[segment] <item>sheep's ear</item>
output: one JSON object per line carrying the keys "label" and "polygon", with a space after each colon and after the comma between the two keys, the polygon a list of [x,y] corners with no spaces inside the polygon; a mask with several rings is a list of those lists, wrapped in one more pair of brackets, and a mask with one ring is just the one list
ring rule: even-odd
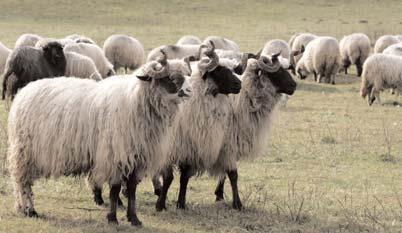
{"label": "sheep's ear", "polygon": [[146,75],[145,76],[137,75],[136,77],[141,80],[144,81],[151,82],[152,78]]}

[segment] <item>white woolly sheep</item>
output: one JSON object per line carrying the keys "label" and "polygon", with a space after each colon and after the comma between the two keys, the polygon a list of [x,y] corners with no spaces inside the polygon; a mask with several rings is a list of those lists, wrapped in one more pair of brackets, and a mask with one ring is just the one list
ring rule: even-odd
{"label": "white woolly sheep", "polygon": [[393,55],[402,56],[402,41],[401,43],[395,44],[392,45],[386,48],[382,53],[385,54]]}
{"label": "white woolly sheep", "polygon": [[144,60],[144,49],[142,44],[136,39],[132,37],[125,35],[110,35],[104,43],[103,48],[106,57],[113,65],[115,72],[121,67],[125,69],[125,73],[127,74],[128,69],[135,70],[143,64]]}
{"label": "white woolly sheep", "polygon": [[230,50],[238,52],[240,52],[240,49],[238,45],[233,41],[223,37],[217,36],[210,36],[206,38],[205,38],[203,42],[205,44],[209,44],[209,41],[212,41],[215,45],[216,49]]}
{"label": "white woolly sheep", "polygon": [[96,45],[96,42],[95,41],[88,37],[76,34],[71,34],[73,35],[66,36],[65,39],[69,39],[72,40],[77,43],[85,43],[92,44]]}
{"label": "white woolly sheep", "polygon": [[290,54],[291,50],[290,47],[286,41],[279,39],[275,39],[267,42],[264,46],[261,52],[261,55],[266,56],[270,56],[274,54],[280,53],[280,54],[283,58],[288,59],[290,58]]}
{"label": "white woolly sheep", "polygon": [[4,44],[0,42],[0,74],[3,74],[5,69],[6,62],[8,57],[12,51],[13,50],[11,50],[4,45]]}
{"label": "white woolly sheep", "polygon": [[[266,145],[267,138],[271,124],[271,119],[274,114],[276,107],[282,98],[282,94],[292,95],[296,88],[296,83],[286,69],[282,68],[278,59],[279,53],[272,56],[272,61],[268,63],[264,62],[265,58],[259,58],[261,60],[249,59],[246,69],[242,76],[242,89],[239,95],[233,96],[231,98],[233,105],[223,145],[222,146],[217,161],[213,166],[209,168],[209,173],[220,178],[219,183],[215,191],[217,201],[223,200],[225,173],[229,178],[232,186],[233,202],[233,208],[241,210],[242,206],[238,192],[237,183],[237,160],[260,156],[262,148]],[[268,65],[272,62],[272,66]]]}
{"label": "white woolly sheep", "polygon": [[301,57],[300,53],[311,41],[319,37],[315,35],[310,33],[298,33],[293,40],[293,41],[290,46],[291,48],[290,61],[290,65],[293,74],[297,74],[295,72],[296,65],[299,60]]}
{"label": "white woolly sheep", "polygon": [[347,74],[347,70],[350,65],[356,65],[357,72],[357,76],[360,77],[362,72],[362,67],[365,61],[368,57],[370,53],[371,45],[370,40],[366,34],[360,33],[355,33],[350,35],[343,37],[339,44],[342,67],[340,71],[344,70],[345,74]]}
{"label": "white woolly sheep", "polygon": [[399,43],[401,43],[402,41],[398,39],[398,37],[391,35],[384,35],[377,39],[377,40],[374,47],[374,53],[382,53],[383,51],[384,50],[391,45]]}
{"label": "white woolly sheep", "polygon": [[68,77],[85,78],[92,79],[98,81],[102,80],[102,78],[96,67],[96,66],[93,61],[89,57],[73,52],[65,52],[66,62],[66,67],[65,76]]}
{"label": "white woolly sheep", "polygon": [[42,177],[53,177],[88,174],[97,186],[107,182],[111,185],[110,196],[110,208],[107,218],[109,223],[117,224],[116,211],[118,195],[123,181],[126,182],[129,197],[127,212],[127,217],[132,225],[141,225],[136,213],[135,200],[137,183],[147,174],[154,174],[166,161],[158,148],[159,142],[177,111],[180,99],[178,94],[186,81],[183,76],[170,77],[169,66],[165,58],[145,64],[142,69],[142,74],[137,74],[138,79],[115,77],[97,82],[93,80],[70,78],[46,79],[31,83],[19,92],[12,105],[8,120],[8,156],[10,172],[14,186],[17,210],[30,217],[37,216],[33,202],[32,186],[35,180]]}
{"label": "white woolly sheep", "polygon": [[164,45],[153,49],[149,52],[147,58],[147,62],[155,60],[159,57],[161,56],[161,50],[165,51],[167,55],[168,59],[181,59],[185,57],[189,57],[197,58],[198,55],[199,57],[200,50],[201,50],[206,46],[204,45]]}
{"label": "white woolly sheep", "polygon": [[55,42],[53,41],[59,42],[62,46],[66,46],[67,44],[76,43],[73,40],[64,38],[60,39],[48,38],[40,38],[36,43],[34,47],[38,48],[42,48],[43,47],[50,42]]}
{"label": "white woolly sheep", "polygon": [[211,42],[212,48],[205,51],[206,58],[202,58],[199,62],[197,68],[193,70],[190,80],[193,91],[191,98],[182,105],[169,131],[162,141],[162,149],[172,163],[163,172],[163,188],[156,204],[156,208],[159,212],[166,208],[166,196],[171,183],[173,179],[173,165],[178,165],[181,174],[180,181],[180,190],[177,205],[178,208],[184,209],[187,185],[190,177],[197,173],[203,172],[215,163],[227,128],[227,123],[230,107],[230,100],[227,94],[238,94],[241,88],[241,82],[229,69],[219,64],[219,58],[214,51],[213,41]]}
{"label": "white woolly sheep", "polygon": [[305,79],[310,73],[314,73],[314,77],[317,82],[322,82],[325,76],[325,82],[328,83],[335,84],[335,77],[338,71],[340,64],[340,51],[339,47],[338,42],[335,38],[331,37],[319,37],[308,44],[301,58],[298,62],[296,66],[296,71],[298,75],[301,79]]}
{"label": "white woolly sheep", "polygon": [[113,66],[108,60],[105,55],[102,49],[98,46],[93,44],[83,43],[76,43],[74,44],[68,44],[64,47],[64,51],[67,52],[75,52],[88,57],[92,59],[94,62],[97,68],[103,79],[104,79],[110,76],[115,75],[115,70],[114,72]]}
{"label": "white woolly sheep", "polygon": [[297,34],[293,34],[289,40],[288,45],[289,43],[290,48],[292,48],[295,40],[298,36],[302,34],[303,33],[295,33]]}
{"label": "white woolly sheep", "polygon": [[177,41],[176,45],[200,45],[202,43],[200,39],[198,37],[191,35],[187,35],[182,37]]}
{"label": "white woolly sheep", "polygon": [[20,47],[31,46],[29,47],[34,47],[38,40],[40,40],[42,37],[38,35],[32,34],[22,34],[16,41],[14,48],[15,49]]}
{"label": "white woolly sheep", "polygon": [[368,104],[371,105],[377,99],[378,103],[381,104],[380,97],[380,91],[391,88],[398,92],[398,93],[402,93],[402,57],[393,55],[381,54],[374,54],[367,59],[363,66],[362,80],[360,92],[361,95],[364,99],[367,95]]}

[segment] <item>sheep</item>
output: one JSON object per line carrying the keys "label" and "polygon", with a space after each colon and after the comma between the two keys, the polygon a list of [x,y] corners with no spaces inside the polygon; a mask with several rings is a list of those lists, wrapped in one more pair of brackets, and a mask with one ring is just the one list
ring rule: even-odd
{"label": "sheep", "polygon": [[302,34],[303,33],[297,33],[293,35],[292,35],[290,39],[289,40],[288,45],[289,43],[290,48],[292,48],[295,40],[298,36]]}
{"label": "sheep", "polygon": [[107,59],[112,63],[115,71],[122,67],[125,69],[125,73],[127,74],[128,69],[135,70],[143,64],[144,58],[144,49],[142,44],[136,39],[132,37],[125,35],[110,35],[106,40],[103,46],[103,50]]}
{"label": "sheep", "polygon": [[242,210],[242,204],[238,193],[237,182],[237,161],[244,159],[253,158],[261,155],[261,151],[266,142],[274,113],[282,98],[283,94],[288,95],[292,95],[296,88],[296,84],[291,75],[280,65],[278,52],[272,56],[271,62],[267,63],[263,57],[258,60],[249,58],[246,70],[241,77],[242,81],[242,87],[240,94],[232,97],[233,106],[224,140],[216,163],[209,169],[209,173],[216,177],[220,177],[215,192],[217,202],[223,200],[224,189],[225,173],[227,174],[231,182],[233,199],[232,208]]}
{"label": "sheep", "polygon": [[149,62],[155,60],[159,57],[161,56],[161,50],[165,51],[167,53],[168,59],[181,59],[188,56],[196,58],[199,54],[199,51],[203,49],[206,45],[164,45],[153,49],[149,52],[147,58],[147,62]]}
{"label": "sheep", "polygon": [[102,49],[98,46],[93,44],[83,43],[77,43],[73,44],[68,44],[64,47],[64,51],[67,52],[75,52],[88,57],[92,59],[94,62],[97,68],[103,79],[104,79],[110,76],[115,75],[115,72],[112,65],[105,56],[105,55]]}
{"label": "sheep", "polygon": [[30,47],[34,47],[38,40],[40,40],[42,37],[38,35],[32,34],[22,34],[17,40],[15,44],[14,49],[21,47],[30,46]]}
{"label": "sheep", "polygon": [[236,74],[241,75],[244,71],[247,64],[247,60],[250,58],[257,58],[261,55],[259,54],[247,53],[236,52],[231,50],[227,50],[218,49],[214,50],[219,57],[221,65],[223,65],[229,68],[235,72]]}
{"label": "sheep", "polygon": [[84,78],[93,79],[97,81],[103,80],[102,79],[102,78],[96,67],[94,63],[91,59],[86,56],[73,52],[65,52],[66,61],[66,65],[65,76],[68,77]]}
{"label": "sheep", "polygon": [[67,45],[68,44],[74,43],[76,42],[70,39],[63,38],[63,39],[46,38],[42,38],[38,40],[34,46],[34,47],[38,48],[42,48],[43,47],[50,42],[55,41],[60,43],[63,47]]}
{"label": "sheep", "polygon": [[211,41],[215,44],[216,49],[231,50],[236,52],[240,52],[240,49],[238,45],[233,41],[223,37],[217,36],[210,36],[206,38],[205,38],[203,42],[204,44],[208,44],[210,40]]}
{"label": "sheep", "polygon": [[370,40],[366,34],[360,33],[355,33],[350,35],[349,35],[342,38],[339,44],[342,67],[340,70],[340,72],[344,70],[345,74],[347,74],[347,70],[350,65],[356,65],[357,72],[357,76],[360,77],[362,72],[362,68],[363,64],[368,57],[370,52],[371,46]]}
{"label": "sheep", "polygon": [[177,41],[176,45],[200,45],[202,43],[200,39],[198,37],[191,35],[187,35],[182,37]]}
{"label": "sheep", "polygon": [[6,62],[9,55],[12,51],[13,50],[11,50],[4,45],[4,44],[0,42],[0,74],[3,74],[5,69]]}
{"label": "sheep", "polygon": [[385,54],[393,55],[402,56],[402,41],[401,43],[395,44],[392,45],[386,48],[382,53]]}
{"label": "sheep", "polygon": [[96,42],[90,38],[88,37],[76,34],[71,34],[73,35],[66,36],[65,39],[73,40],[74,42],[79,43],[85,43],[92,44],[96,45]]}
{"label": "sheep", "polygon": [[190,82],[193,89],[193,94],[191,98],[182,105],[173,122],[172,126],[162,141],[162,151],[167,154],[170,162],[162,172],[163,178],[163,186],[156,205],[157,212],[166,209],[166,198],[168,190],[173,179],[173,170],[174,164],[178,166],[181,174],[180,179],[180,190],[177,204],[177,208],[185,209],[185,202],[187,185],[190,177],[197,173],[203,172],[215,162],[217,158],[227,125],[230,107],[230,102],[228,94],[238,94],[241,88],[241,82],[229,69],[219,64],[219,58],[214,51],[214,43],[211,41],[211,47],[204,52],[206,56],[199,61],[197,69],[193,70]]}
{"label": "sheep", "polygon": [[261,52],[261,55],[268,56],[272,56],[270,55],[280,53],[281,57],[288,59],[290,58],[290,47],[286,41],[279,39],[275,39],[267,42],[264,46]]}
{"label": "sheep", "polygon": [[383,51],[384,50],[391,45],[399,43],[401,43],[402,41],[398,39],[398,37],[391,35],[384,35],[377,39],[377,40],[374,46],[374,53],[382,53]]}
{"label": "sheep", "polygon": [[[18,90],[26,85],[30,82],[40,79],[62,76],[65,74],[66,66],[66,60],[61,43],[55,42],[50,42],[41,49],[30,47],[19,47],[12,52],[7,60],[5,71],[3,77],[3,86],[2,99],[9,97],[13,100]],[[14,76],[15,77],[9,80],[13,83],[8,82],[10,76]]]}
{"label": "sheep", "polygon": [[338,71],[340,64],[340,51],[339,47],[338,42],[335,38],[331,37],[319,37],[308,44],[306,48],[296,66],[296,71],[300,79],[305,79],[309,73],[313,73],[316,81],[320,83],[325,76],[325,82],[335,84],[335,76]]}
{"label": "sheep", "polygon": [[402,93],[402,57],[393,55],[383,54],[374,54],[367,59],[363,66],[362,80],[361,85],[360,94],[364,99],[367,95],[368,104],[371,105],[377,99],[378,103],[381,104],[380,97],[380,91],[391,88],[395,90],[399,93]]}
{"label": "sheep", "polygon": [[94,183],[100,185],[106,182],[110,183],[110,205],[107,219],[110,224],[118,224],[116,216],[117,198],[123,181],[127,184],[128,198],[127,218],[132,225],[142,225],[141,221],[137,218],[135,199],[137,185],[142,178],[157,171],[166,161],[159,149],[158,144],[178,109],[186,79],[182,76],[170,76],[168,63],[165,56],[161,59],[145,64],[136,76],[139,79],[115,77],[97,82],[87,79],[66,78],[46,79],[31,83],[20,91],[13,102],[8,119],[8,154],[9,168],[14,188],[17,211],[31,217],[38,215],[34,208],[32,193],[32,186],[36,179],[72,175],[89,175]]}
{"label": "sheep", "polygon": [[297,62],[298,62],[301,57],[300,52],[313,40],[319,37],[315,35],[310,33],[298,33],[296,37],[294,39],[293,37],[293,41],[289,41],[292,42],[290,46],[291,47],[290,58],[290,67],[294,75],[296,74],[295,70]]}

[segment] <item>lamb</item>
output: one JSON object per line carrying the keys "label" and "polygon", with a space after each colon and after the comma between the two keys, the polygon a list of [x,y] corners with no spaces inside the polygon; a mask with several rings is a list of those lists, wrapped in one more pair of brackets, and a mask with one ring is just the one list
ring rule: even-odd
{"label": "lamb", "polygon": [[202,43],[200,39],[198,37],[191,35],[187,35],[182,37],[177,41],[176,45],[200,45]]}
{"label": "lamb", "polygon": [[0,41],[0,74],[3,74],[5,69],[6,62],[9,55],[12,51],[8,48],[2,43]]}
{"label": "lamb", "polygon": [[[39,79],[56,77],[65,75],[66,65],[66,60],[61,43],[56,42],[51,42],[41,49],[30,47],[20,47],[14,50],[10,55],[7,61],[3,79],[3,86],[2,99],[9,97],[13,100],[18,90],[28,84],[28,83]],[[10,76],[15,78],[9,79]]]}
{"label": "lamb", "polygon": [[40,40],[42,37],[38,35],[32,34],[22,34],[17,40],[15,44],[14,49],[27,46],[34,47],[38,40]]}
{"label": "lamb", "polygon": [[92,59],[94,62],[97,68],[103,79],[104,79],[113,75],[115,75],[115,72],[112,65],[105,56],[105,55],[102,49],[98,46],[93,44],[83,43],[77,43],[73,44],[68,44],[64,47],[64,51],[67,52],[75,52],[88,57]]}
{"label": "lamb", "polygon": [[345,74],[347,74],[347,70],[350,65],[356,65],[357,72],[357,76],[360,77],[362,72],[362,68],[363,64],[368,57],[370,53],[371,45],[370,40],[367,35],[360,33],[356,33],[343,37],[339,44],[340,49],[340,53],[342,65],[342,69],[340,71],[344,70]]}
{"label": "lamb", "polygon": [[107,59],[112,63],[115,71],[116,71],[121,67],[125,69],[125,73],[127,74],[128,69],[135,70],[143,64],[144,58],[144,49],[142,44],[136,39],[132,37],[125,35],[110,35],[106,40],[103,46],[103,50]]}
{"label": "lamb", "polygon": [[364,99],[367,95],[368,104],[372,105],[377,98],[378,103],[381,104],[380,97],[380,91],[391,88],[398,92],[398,93],[402,93],[402,57],[393,55],[381,54],[374,54],[367,59],[363,66],[362,80],[361,85],[360,94]]}
{"label": "lamb", "polygon": [[382,53],[385,54],[393,55],[402,56],[402,41],[401,43],[395,44],[392,45],[386,48]]}
{"label": "lamb", "polygon": [[111,186],[110,197],[110,208],[107,217],[109,224],[117,224],[116,212],[117,200],[122,181],[126,183],[129,197],[127,212],[127,216],[132,225],[142,225],[136,214],[136,189],[139,182],[146,174],[153,174],[166,162],[157,146],[178,109],[178,104],[182,101],[179,96],[186,81],[183,76],[170,76],[169,66],[165,56],[159,60],[145,64],[137,75],[138,79],[115,77],[97,82],[93,80],[69,78],[45,79],[32,83],[20,91],[13,102],[8,119],[8,139],[9,143],[8,154],[9,168],[14,188],[17,210],[30,217],[38,216],[33,203],[32,186],[35,180],[42,177],[56,177],[70,175],[89,175],[96,185],[108,182]]}
{"label": "lamb", "polygon": [[68,77],[84,78],[93,79],[97,81],[103,80],[95,65],[93,61],[89,58],[83,55],[73,52],[65,52],[66,61],[66,65],[65,76]]}
{"label": "lamb", "polygon": [[374,53],[382,53],[383,51],[384,50],[391,45],[399,43],[401,43],[402,41],[398,39],[398,37],[391,35],[386,35],[382,36],[378,39],[377,40],[374,47]]}
{"label": "lamb", "polygon": [[233,41],[223,37],[217,36],[210,36],[206,38],[205,38],[203,42],[204,44],[208,44],[210,40],[211,41],[215,44],[216,49],[231,50],[236,52],[240,52],[240,49],[238,45]]}
{"label": "lamb", "polygon": [[338,42],[335,38],[331,37],[319,37],[309,43],[305,49],[301,58],[298,62],[296,67],[296,71],[301,79],[305,79],[309,74],[309,73],[313,73],[316,81],[320,83],[325,76],[325,82],[335,84],[335,76],[338,71],[340,64],[340,51],[339,47]]}
{"label": "lamb", "polygon": [[302,49],[306,47],[311,41],[319,37],[315,35],[310,33],[298,33],[296,37],[294,38],[292,43],[289,43],[291,48],[290,59],[290,65],[292,72],[295,76],[296,73],[295,70],[297,62],[298,62],[301,57],[300,53]]}
{"label": "lamb", "polygon": [[[237,168],[237,161],[242,159],[258,157],[261,153],[261,150],[266,143],[268,134],[271,127],[272,117],[280,102],[283,94],[288,95],[292,95],[296,88],[296,83],[288,72],[281,66],[278,59],[279,53],[273,55],[270,63],[267,63],[263,57],[258,60],[249,58],[246,70],[242,76],[242,89],[239,95],[232,96],[233,107],[229,119],[229,125],[225,134],[225,138],[216,163],[209,169],[209,173],[214,176],[219,178],[219,182],[215,192],[217,202],[223,199],[224,190],[225,172],[230,180],[232,188],[233,201],[232,205],[234,209],[242,210],[242,204],[238,193],[237,182],[238,177]],[[271,62],[273,67],[268,66]]]}
{"label": "lamb", "polygon": [[174,164],[178,166],[181,174],[180,179],[180,190],[177,204],[177,208],[184,209],[185,207],[186,191],[188,182],[191,176],[204,171],[215,163],[224,137],[224,133],[227,129],[227,123],[229,115],[230,105],[230,100],[227,94],[238,94],[241,88],[241,82],[229,69],[219,64],[219,58],[214,51],[214,43],[210,42],[212,47],[207,49],[204,54],[208,57],[202,58],[198,64],[198,69],[194,69],[190,80],[193,90],[193,94],[191,98],[185,102],[174,120],[171,128],[162,141],[162,149],[167,155],[170,162],[162,172],[163,180],[163,186],[156,205],[157,212],[166,209],[166,196],[173,179],[173,170]]}

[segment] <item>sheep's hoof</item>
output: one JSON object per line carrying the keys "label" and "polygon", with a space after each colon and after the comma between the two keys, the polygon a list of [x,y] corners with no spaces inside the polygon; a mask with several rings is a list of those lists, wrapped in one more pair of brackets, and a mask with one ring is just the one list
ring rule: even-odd
{"label": "sheep's hoof", "polygon": [[178,202],[176,206],[178,210],[179,209],[185,210],[186,208],[186,207],[185,203]]}
{"label": "sheep's hoof", "polygon": [[34,209],[29,209],[25,211],[25,215],[28,217],[34,218],[38,218],[39,217],[37,213]]}
{"label": "sheep's hoof", "polygon": [[233,209],[240,211],[243,209],[243,206],[240,200],[236,200],[238,201],[233,201],[232,205]]}
{"label": "sheep's hoof", "polygon": [[130,222],[132,226],[141,226],[142,224],[143,223],[139,220],[137,216],[136,216],[133,218],[129,216],[127,216],[128,221]]}
{"label": "sheep's hoof", "polygon": [[161,200],[158,199],[156,203],[156,211],[160,212],[167,209],[166,207],[166,203]]}
{"label": "sheep's hoof", "polygon": [[96,205],[101,206],[104,204],[104,201],[102,197],[97,197],[95,194],[94,199],[94,203],[95,201]]}
{"label": "sheep's hoof", "polygon": [[118,221],[116,215],[117,214],[109,213],[107,215],[108,224],[113,225],[118,225]]}
{"label": "sheep's hoof", "polygon": [[224,201],[224,197],[222,196],[220,196],[216,195],[216,202]]}
{"label": "sheep's hoof", "polygon": [[118,199],[118,207],[121,209],[125,210],[125,207],[120,197]]}
{"label": "sheep's hoof", "polygon": [[162,192],[161,188],[155,188],[154,191],[154,195],[158,196],[159,197],[160,196]]}

